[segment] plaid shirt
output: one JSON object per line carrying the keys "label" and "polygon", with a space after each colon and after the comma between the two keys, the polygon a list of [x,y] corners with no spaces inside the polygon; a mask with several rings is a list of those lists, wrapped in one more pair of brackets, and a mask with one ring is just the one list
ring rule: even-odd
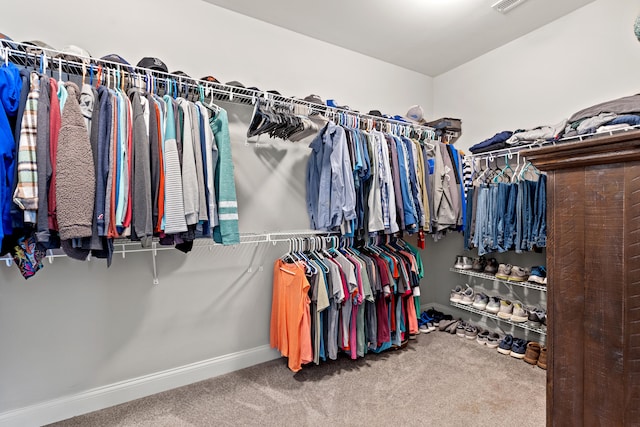
{"label": "plaid shirt", "polygon": [[38,182],[36,156],[37,113],[39,94],[39,75],[33,71],[30,75],[30,89],[22,121],[19,141],[17,169],[18,173],[18,180],[13,199],[14,203],[24,210],[24,218],[25,222],[32,223],[36,223],[36,213],[38,205]]}

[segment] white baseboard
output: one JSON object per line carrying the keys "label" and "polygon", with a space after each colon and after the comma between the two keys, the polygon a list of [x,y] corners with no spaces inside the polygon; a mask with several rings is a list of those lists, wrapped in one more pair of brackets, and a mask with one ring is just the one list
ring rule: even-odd
{"label": "white baseboard", "polygon": [[280,354],[268,345],[258,347],[206,360],[148,375],[116,383],[48,401],[9,411],[0,414],[0,427],[40,426],[123,403],[136,399],[224,374],[278,358]]}

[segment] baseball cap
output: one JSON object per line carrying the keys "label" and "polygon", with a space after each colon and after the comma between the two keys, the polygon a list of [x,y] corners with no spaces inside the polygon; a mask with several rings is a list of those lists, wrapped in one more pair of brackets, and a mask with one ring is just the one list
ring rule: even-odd
{"label": "baseball cap", "polygon": [[75,45],[68,45],[63,48],[61,54],[58,54],[54,57],[64,59],[70,61],[79,63],[83,63],[87,65],[91,63],[91,56],[88,51]]}
{"label": "baseball cap", "polygon": [[137,63],[137,67],[139,67],[157,71],[168,73],[168,68],[164,62],[158,58],[152,57],[144,57]]}
{"label": "baseball cap", "polygon": [[[124,58],[117,54],[110,54],[104,56],[100,58],[102,60],[121,64],[125,66],[129,69],[130,72],[133,72],[133,67],[131,67],[130,63],[124,59]],[[108,63],[110,64],[106,64],[107,67],[112,67],[112,64]]]}
{"label": "baseball cap", "polygon": [[322,100],[320,96],[313,94],[306,96],[303,100],[308,102],[317,104],[324,105],[324,101]]}
{"label": "baseball cap", "polygon": [[225,85],[230,86],[232,86],[241,88],[245,88],[245,87],[241,82],[235,81],[232,81],[225,83]]}
{"label": "baseball cap", "polygon": [[371,110],[367,113],[370,117],[371,116],[383,117],[382,113],[378,110]]}
{"label": "baseball cap", "polygon": [[220,83],[219,80],[214,77],[209,75],[209,76],[202,77],[200,80],[208,82],[216,83]]}
{"label": "baseball cap", "polygon": [[25,41],[22,43],[28,45],[26,49],[27,52],[33,54],[39,54],[43,52],[43,49],[55,50],[53,47],[42,41],[38,40],[33,40],[29,41]]}
{"label": "baseball cap", "polygon": [[0,47],[7,47],[10,49],[14,50],[18,50],[25,51],[24,47],[13,42],[13,39],[3,33],[0,33]]}
{"label": "baseball cap", "polygon": [[419,123],[424,121],[424,112],[421,106],[417,105],[413,105],[415,106],[410,107],[404,119],[415,123]]}

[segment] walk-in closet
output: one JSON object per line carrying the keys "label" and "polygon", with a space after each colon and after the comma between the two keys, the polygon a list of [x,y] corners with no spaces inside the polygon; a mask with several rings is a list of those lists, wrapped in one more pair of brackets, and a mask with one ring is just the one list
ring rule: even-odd
{"label": "walk-in closet", "polygon": [[9,0],[2,6],[0,40],[0,426],[223,426],[418,425],[457,426],[639,426],[638,265],[640,138],[640,2],[633,0],[484,0],[373,2],[308,1],[146,0],[92,4],[79,1]]}

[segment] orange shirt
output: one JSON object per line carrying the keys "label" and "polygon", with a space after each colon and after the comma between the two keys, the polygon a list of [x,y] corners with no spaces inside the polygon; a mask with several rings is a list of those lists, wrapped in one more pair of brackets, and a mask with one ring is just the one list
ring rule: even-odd
{"label": "orange shirt", "polygon": [[310,285],[306,278],[303,265],[291,264],[278,259],[274,265],[272,308],[270,331],[270,343],[272,348],[277,348],[283,356],[288,357],[288,366],[292,371],[297,372],[301,369],[301,364],[313,361],[313,353],[311,341],[310,299],[308,295]]}

